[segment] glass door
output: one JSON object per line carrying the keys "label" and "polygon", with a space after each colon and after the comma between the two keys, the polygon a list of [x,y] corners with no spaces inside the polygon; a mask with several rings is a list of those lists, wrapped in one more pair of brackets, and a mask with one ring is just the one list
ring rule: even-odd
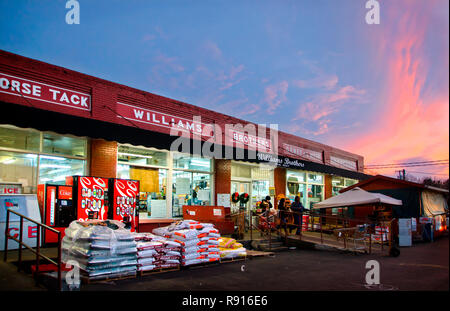
{"label": "glass door", "polygon": [[[231,194],[235,193],[236,192],[240,194],[245,193],[246,193],[250,196],[251,196],[250,189],[250,183],[248,182],[232,181],[231,184]],[[240,203],[232,203],[232,212],[238,212],[240,207]],[[250,201],[245,204],[245,210],[248,210],[249,204],[250,206]]]}

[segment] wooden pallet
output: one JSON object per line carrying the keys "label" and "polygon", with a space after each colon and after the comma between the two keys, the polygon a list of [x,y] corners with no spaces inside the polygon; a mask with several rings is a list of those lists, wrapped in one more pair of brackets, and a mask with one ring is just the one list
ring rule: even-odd
{"label": "wooden pallet", "polygon": [[247,250],[247,254],[246,258],[252,259],[256,257],[272,257],[276,254],[273,252],[258,251],[254,250]]}
{"label": "wooden pallet", "polygon": [[99,277],[91,278],[89,276],[85,276],[85,275],[80,276],[82,283],[89,284],[97,283],[102,282],[107,282],[118,281],[122,280],[135,278],[137,277],[137,273],[121,276],[107,275]]}
{"label": "wooden pallet", "polygon": [[236,262],[245,261],[247,260],[247,256],[243,256],[245,257],[228,258],[222,258],[220,259],[220,263],[227,263]]}
{"label": "wooden pallet", "polygon": [[180,265],[175,266],[177,267],[163,268],[159,268],[151,270],[145,271],[138,271],[138,274],[140,277],[148,275],[163,273],[168,272],[175,271],[179,271],[180,269]]}
{"label": "wooden pallet", "polygon": [[208,267],[218,265],[220,264],[220,258],[219,260],[211,262],[208,262],[200,263],[192,265],[184,266],[182,264],[181,268],[182,270],[193,269],[205,267]]}

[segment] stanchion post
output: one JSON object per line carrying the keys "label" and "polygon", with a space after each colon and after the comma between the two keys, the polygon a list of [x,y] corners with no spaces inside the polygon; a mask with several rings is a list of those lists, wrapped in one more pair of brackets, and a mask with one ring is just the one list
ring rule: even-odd
{"label": "stanchion post", "polygon": [[323,244],[323,240],[322,225],[322,216],[321,214],[319,219],[320,223],[320,227],[321,239],[321,244]]}
{"label": "stanchion post", "polygon": [[58,232],[58,270],[58,290],[61,291],[62,287],[62,266],[61,268],[62,262],[61,263],[62,258],[61,239],[61,232]]}
{"label": "stanchion post", "polygon": [[35,277],[38,277],[39,271],[39,267],[40,249],[40,235],[41,231],[40,228],[38,228],[37,233],[36,254],[36,264]]}
{"label": "stanchion post", "polygon": [[252,222],[253,216],[251,210],[250,211],[250,240],[253,241],[253,233],[252,235],[253,231],[253,226]]}
{"label": "stanchion post", "polygon": [[10,212],[8,208],[7,213],[6,221],[5,232],[5,241],[4,258],[5,263],[7,260],[8,247],[9,233],[9,220]]}
{"label": "stanchion post", "polygon": [[22,250],[23,232],[23,217],[20,217],[20,225],[19,242],[19,251],[18,256],[19,254],[18,265],[18,271],[22,270],[21,269],[22,261]]}

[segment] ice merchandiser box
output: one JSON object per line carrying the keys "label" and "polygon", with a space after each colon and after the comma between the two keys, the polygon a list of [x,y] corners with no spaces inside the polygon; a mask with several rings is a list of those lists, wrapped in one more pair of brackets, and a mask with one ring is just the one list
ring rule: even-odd
{"label": "ice merchandiser box", "polygon": [[[40,223],[41,223],[41,219],[37,196],[36,194],[0,194],[0,250],[4,251],[5,245],[5,235],[7,215],[7,210],[9,209],[23,215]],[[23,220],[23,233],[22,238],[24,243],[31,247],[36,247],[38,229],[38,225],[25,219]],[[9,221],[9,234],[19,240],[20,228],[20,217],[10,212]],[[8,242],[8,249],[18,249],[18,243],[11,239]]]}

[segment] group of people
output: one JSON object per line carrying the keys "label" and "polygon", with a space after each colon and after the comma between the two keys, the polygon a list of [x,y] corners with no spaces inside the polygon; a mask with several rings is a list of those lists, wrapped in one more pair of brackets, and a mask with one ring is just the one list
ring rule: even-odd
{"label": "group of people", "polygon": [[[303,205],[300,200],[300,196],[296,196],[293,203],[289,205],[285,198],[281,198],[278,203],[278,210],[280,221],[279,228],[284,229],[286,235],[288,227],[291,231],[296,228],[296,235],[301,235],[302,217],[302,213],[306,211],[305,207]],[[263,204],[260,205],[263,207],[263,213],[269,212],[269,214],[273,211],[273,207],[270,201],[272,197],[268,196],[262,200]],[[289,212],[294,212],[292,213],[294,220],[294,226],[292,227],[287,224],[288,219],[289,215]]]}

